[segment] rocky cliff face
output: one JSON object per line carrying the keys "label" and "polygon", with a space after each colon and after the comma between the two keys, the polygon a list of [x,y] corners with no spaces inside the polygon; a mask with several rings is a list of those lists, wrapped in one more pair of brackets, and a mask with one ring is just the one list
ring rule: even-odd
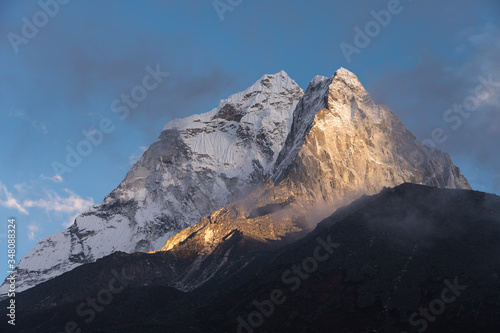
{"label": "rocky cliff face", "polygon": [[[169,238],[181,230],[192,225],[211,212],[241,197],[270,177],[277,157],[289,132],[293,111],[303,94],[302,89],[283,71],[274,75],[266,75],[246,90],[221,101],[218,107],[206,113],[172,121],[166,125],[158,138],[130,170],[120,185],[99,204],[77,217],[73,225],[63,232],[52,235],[43,240],[21,260],[18,269],[18,291],[22,291],[83,264],[90,262],[116,251],[131,252],[156,250],[162,247]],[[5,294],[7,288],[5,284],[0,290],[0,295]]]}
{"label": "rocky cliff face", "polygon": [[[294,112],[291,130],[277,159],[271,179],[248,196],[213,213],[194,226],[184,230],[168,240],[162,251],[170,251],[190,258],[191,265],[185,271],[175,287],[184,290],[193,290],[214,277],[228,277],[251,263],[259,256],[246,256],[241,260],[239,254],[253,244],[249,251],[262,251],[271,246],[280,246],[280,241],[292,236],[298,237],[341,206],[364,194],[376,194],[385,187],[392,187],[406,182],[444,188],[470,189],[468,182],[447,154],[424,146],[405,128],[399,119],[388,107],[376,105],[354,74],[344,69],[339,69],[332,78],[317,77],[312,81]],[[425,157],[416,163],[415,155]],[[235,241],[236,234],[240,238]]]}

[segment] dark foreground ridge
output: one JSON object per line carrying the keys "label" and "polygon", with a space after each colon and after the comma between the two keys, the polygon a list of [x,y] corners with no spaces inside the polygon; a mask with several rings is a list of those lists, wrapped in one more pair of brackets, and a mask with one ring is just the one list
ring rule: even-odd
{"label": "dark foreground ridge", "polygon": [[[259,265],[251,265],[241,274],[212,283],[219,276],[213,276],[206,285],[187,293],[171,288],[172,262],[182,262],[183,258],[168,252],[151,254],[133,254],[115,253],[90,264],[84,265],[17,295],[16,300],[17,309],[16,332],[91,332],[372,332],[500,332],[500,200],[498,196],[475,191],[442,189],[404,183],[396,188],[388,188],[376,195],[363,197],[324,220],[308,236],[289,245],[265,252],[258,261]],[[6,331],[6,320],[1,320],[0,331]],[[6,308],[5,300],[0,306]]]}

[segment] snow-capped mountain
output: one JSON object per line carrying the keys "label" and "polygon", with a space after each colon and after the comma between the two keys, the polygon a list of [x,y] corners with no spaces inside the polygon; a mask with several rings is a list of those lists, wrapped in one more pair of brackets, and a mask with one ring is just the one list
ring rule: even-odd
{"label": "snow-capped mountain", "polygon": [[[22,259],[18,267],[18,290],[22,291],[77,267],[118,251],[130,253],[157,250],[172,252],[173,259],[169,285],[184,290],[191,290],[217,277],[227,277],[252,264],[258,252],[279,245],[284,238],[301,235],[337,208],[364,194],[374,194],[386,187],[392,187],[407,182],[437,187],[470,189],[468,182],[447,154],[424,146],[405,128],[397,116],[386,106],[377,105],[353,73],[341,68],[331,77],[316,76],[304,93],[284,72],[264,76],[248,89],[220,102],[219,107],[206,113],[172,121],[166,125],[160,135],[131,169],[121,184],[100,203],[78,217],[70,228],[43,240]],[[0,295],[4,294],[7,287],[3,284]]]}
{"label": "snow-capped mountain", "polygon": [[[242,197],[271,176],[277,157],[289,132],[292,114],[304,92],[283,70],[275,75],[265,75],[248,89],[221,101],[218,107],[206,113],[172,121],[166,125],[157,139],[130,170],[121,184],[100,203],[76,218],[74,224],[65,231],[51,235],[43,240],[21,260],[18,266],[18,291],[22,291],[81,265],[118,251],[129,252],[145,252],[161,248],[170,237],[199,221],[202,217]],[[5,283],[0,289],[0,296],[5,294],[7,289]]]}
{"label": "snow-capped mountain", "polygon": [[169,285],[181,290],[189,291],[208,283],[220,281],[232,276],[257,260],[270,247],[281,246],[283,239],[306,232],[322,219],[330,215],[338,208],[365,194],[376,194],[386,187],[392,187],[405,183],[421,184],[441,188],[470,189],[468,182],[446,153],[426,147],[415,138],[388,107],[376,104],[353,73],[341,68],[331,77],[316,77],[310,84],[294,112],[292,126],[284,146],[277,159],[271,179],[244,198],[214,212],[195,225],[182,231],[168,240],[162,251],[171,251],[175,257],[190,259],[171,264],[177,278]]}

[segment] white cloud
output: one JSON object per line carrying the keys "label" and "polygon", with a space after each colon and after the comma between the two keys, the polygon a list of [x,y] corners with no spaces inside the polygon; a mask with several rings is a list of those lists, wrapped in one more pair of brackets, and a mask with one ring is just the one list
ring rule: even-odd
{"label": "white cloud", "polygon": [[29,225],[28,226],[28,237],[30,240],[34,240],[35,239],[35,235],[40,229],[39,225],[31,224]]}
{"label": "white cloud", "polygon": [[67,189],[64,190],[70,196],[66,197],[62,197],[55,193],[47,193],[49,199],[27,200],[23,202],[23,207],[30,208],[35,207],[43,209],[49,212],[73,213],[77,212],[80,213],[87,209],[93,205],[93,198],[84,199]]}
{"label": "white cloud", "polygon": [[12,194],[8,190],[4,183],[0,181],[0,205],[4,207],[9,208],[15,209],[22,213],[26,215],[29,215],[29,213]]}
{"label": "white cloud", "polygon": [[62,176],[58,175],[55,175],[51,177],[44,176],[43,174],[39,176],[42,179],[49,180],[55,183],[59,183],[63,182],[63,180]]}
{"label": "white cloud", "polygon": [[[53,212],[65,214],[70,214],[75,217],[92,206],[94,203],[91,197],[85,199],[68,189],[64,190],[67,196],[63,197],[53,191],[45,191],[46,198],[31,200],[30,199],[22,201],[15,198],[13,194],[9,192],[4,183],[0,181],[0,205],[7,208],[17,209],[21,213],[29,216],[29,208],[37,208],[45,210],[48,213]],[[22,190],[24,186],[23,184],[16,184],[15,187],[18,191]],[[71,222],[65,222],[64,225],[71,224],[74,218],[72,218]]]}

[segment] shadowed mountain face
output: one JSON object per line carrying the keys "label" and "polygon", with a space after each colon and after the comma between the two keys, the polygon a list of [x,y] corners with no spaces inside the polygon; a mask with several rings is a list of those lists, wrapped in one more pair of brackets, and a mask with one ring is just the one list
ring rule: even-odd
{"label": "shadowed mountain face", "polygon": [[[325,219],[308,235],[283,247],[268,247],[255,259],[236,274],[214,275],[198,289],[184,293],[174,288],[182,264],[190,266],[189,252],[166,251],[152,254],[131,254],[117,253],[78,268],[17,295],[19,332],[63,332],[66,324],[72,321],[84,332],[399,332],[498,332],[500,309],[500,200],[498,196],[467,190],[440,189],[404,183],[396,188],[388,188],[373,196],[364,196]],[[242,262],[257,255],[249,251],[256,246],[247,241],[248,248],[235,249]],[[233,232],[234,241],[245,239],[244,233]],[[225,253],[222,242],[212,251]],[[88,304],[97,299],[98,310]],[[77,310],[88,311],[80,317]],[[201,266],[198,274],[204,274]]]}

